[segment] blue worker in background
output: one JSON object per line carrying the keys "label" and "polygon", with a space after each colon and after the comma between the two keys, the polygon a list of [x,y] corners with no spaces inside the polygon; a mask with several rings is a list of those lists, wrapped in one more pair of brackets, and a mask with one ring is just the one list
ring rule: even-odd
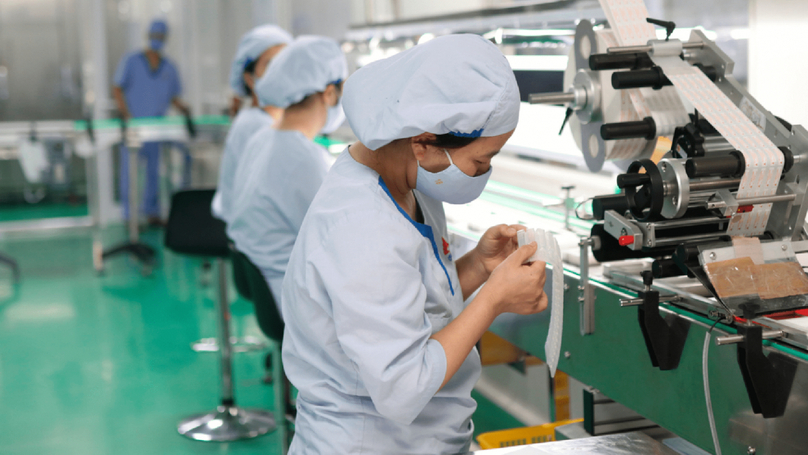
{"label": "blue worker in background", "polygon": [[[126,120],[130,118],[160,117],[165,115],[169,107],[173,105],[186,115],[190,114],[189,108],[180,99],[181,85],[178,73],[174,64],[161,53],[168,35],[168,26],[164,20],[154,20],[150,25],[148,35],[148,48],[144,51],[137,51],[128,54],[121,59],[114,76],[113,94],[122,117]],[[147,159],[147,170],[146,183],[143,198],[143,211],[148,218],[150,224],[161,224],[159,197],[159,176],[160,142],[144,142],[141,149],[141,156]],[[125,219],[129,216],[128,150],[123,147],[121,157],[120,190]]]}

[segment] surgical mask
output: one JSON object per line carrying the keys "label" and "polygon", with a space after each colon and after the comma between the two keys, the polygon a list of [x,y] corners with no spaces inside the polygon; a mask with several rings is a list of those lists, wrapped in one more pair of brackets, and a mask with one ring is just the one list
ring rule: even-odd
{"label": "surgical mask", "polygon": [[150,39],[149,42],[150,48],[155,51],[161,51],[164,46],[164,40],[156,39]]}
{"label": "surgical mask", "polygon": [[328,108],[326,123],[320,131],[320,134],[326,135],[333,132],[343,124],[346,118],[340,99],[335,105]]}
{"label": "surgical mask", "polygon": [[421,167],[419,161],[416,185],[416,189],[431,198],[453,204],[467,204],[480,196],[492,172],[491,166],[485,174],[473,177],[466,174],[453,163],[448,151],[444,150],[450,162],[449,167],[437,173],[430,172]]}

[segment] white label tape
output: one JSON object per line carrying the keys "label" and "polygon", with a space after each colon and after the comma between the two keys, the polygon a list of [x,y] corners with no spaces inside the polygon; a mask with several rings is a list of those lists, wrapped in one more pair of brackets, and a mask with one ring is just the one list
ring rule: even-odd
{"label": "white label tape", "polygon": [[545,346],[545,358],[551,374],[554,377],[559,362],[563,328],[564,294],[564,272],[560,249],[558,243],[552,233],[539,229],[525,229],[517,232],[517,239],[520,247],[535,241],[538,247],[536,253],[529,258],[528,262],[543,261],[552,267],[552,292],[550,308],[551,312],[550,326]]}
{"label": "white label tape", "polygon": [[[784,159],[782,153],[744,113],[711,81],[697,68],[676,57],[652,58],[674,85],[730,144],[744,155],[746,166],[736,197],[739,199],[775,195],[783,168]],[[729,235],[741,236],[758,235],[764,233],[771,210],[772,203],[755,205],[752,211],[734,215],[727,230]]]}

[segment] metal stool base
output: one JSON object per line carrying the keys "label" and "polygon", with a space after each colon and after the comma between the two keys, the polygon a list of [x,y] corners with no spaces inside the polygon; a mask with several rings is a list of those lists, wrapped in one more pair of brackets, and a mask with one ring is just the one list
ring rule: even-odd
{"label": "metal stool base", "polygon": [[257,437],[268,433],[276,429],[276,423],[272,413],[260,410],[249,410],[234,406],[227,406],[221,405],[213,412],[191,416],[181,421],[178,427],[178,432],[182,435],[195,440],[220,442],[233,441]]}
{"label": "metal stool base", "polygon": [[[262,342],[259,338],[251,336],[246,336],[241,338],[231,337],[230,339],[233,352],[240,353],[264,350],[268,348],[268,344]],[[219,350],[218,338],[203,338],[191,344],[191,348],[196,352],[218,352]]]}

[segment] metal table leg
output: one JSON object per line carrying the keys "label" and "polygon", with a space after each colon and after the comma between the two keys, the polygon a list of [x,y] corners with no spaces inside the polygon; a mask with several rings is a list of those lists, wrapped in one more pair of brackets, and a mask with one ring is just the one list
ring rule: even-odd
{"label": "metal table leg", "polygon": [[152,247],[139,241],[139,212],[137,191],[138,187],[137,181],[138,177],[139,147],[128,147],[125,134],[123,146],[128,148],[129,152],[129,167],[128,171],[129,175],[129,212],[128,227],[129,239],[128,241],[105,250],[99,256],[97,252],[94,261],[96,269],[99,273],[103,271],[103,261],[108,258],[124,253],[129,253],[143,264],[143,275],[149,275],[154,264],[156,253]]}
{"label": "metal table leg", "polygon": [[227,296],[227,283],[225,261],[220,257],[217,261],[219,272],[219,296],[218,300],[219,326],[219,341],[221,360],[221,368],[222,390],[221,403],[215,411],[192,416],[181,421],[178,427],[178,431],[181,435],[200,441],[232,441],[256,437],[268,433],[276,428],[276,423],[272,413],[261,410],[249,410],[238,407],[235,402],[233,386],[232,369],[232,350],[229,331],[230,311]]}

